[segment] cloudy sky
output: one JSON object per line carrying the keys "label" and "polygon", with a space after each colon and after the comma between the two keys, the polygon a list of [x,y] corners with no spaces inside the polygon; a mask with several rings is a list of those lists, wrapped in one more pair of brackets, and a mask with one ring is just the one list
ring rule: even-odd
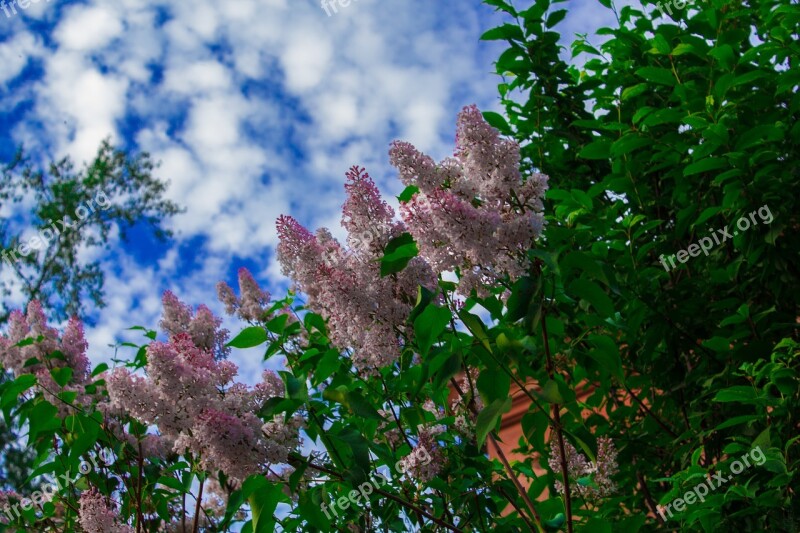
{"label": "cloudy sky", "polygon": [[[106,347],[134,323],[155,328],[160,312],[160,294],[168,288],[193,305],[206,302],[219,313],[214,286],[221,278],[234,284],[236,269],[247,265],[261,282],[280,296],[288,285],[273,257],[277,238],[274,221],[281,214],[292,214],[308,227],[328,226],[338,234],[345,170],[355,163],[366,167],[387,197],[402,190],[386,156],[390,140],[404,138],[439,160],[453,150],[455,114],[465,105],[475,103],[483,110],[499,109],[492,63],[504,48],[503,43],[478,41],[482,32],[506,20],[478,0],[356,0],[328,15],[317,0],[91,0],[87,2],[62,0],[14,0],[13,7],[0,1],[0,155],[6,160],[21,142],[40,161],[70,155],[76,162],[90,160],[104,137],[131,151],[147,150],[161,165],[157,174],[171,183],[168,196],[188,209],[170,222],[177,238],[154,249],[149,242],[118,243],[104,258],[108,307],[98,314],[89,338],[96,361],[109,355]],[[568,45],[573,34],[613,23],[613,17],[594,0],[572,0],[556,7],[569,7],[570,17],[559,27]],[[240,356],[237,362],[254,373],[261,362]]]}

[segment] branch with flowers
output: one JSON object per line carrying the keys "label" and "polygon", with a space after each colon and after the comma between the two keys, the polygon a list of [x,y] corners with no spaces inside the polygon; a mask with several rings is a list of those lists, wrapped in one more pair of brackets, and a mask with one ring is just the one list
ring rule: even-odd
{"label": "branch with flowers", "polygon": [[[520,145],[501,137],[473,105],[458,114],[455,156],[437,163],[407,143],[395,142],[388,154],[404,185],[398,218],[364,168],[352,167],[346,177],[342,224],[349,236],[342,244],[324,227],[312,233],[289,215],[278,218],[278,260],[295,286],[285,298],[273,299],[245,268],[239,271],[238,291],[220,282],[217,294],[227,313],[247,324],[233,339],[207,305],[192,308],[168,291],[163,295],[162,335],[141,327],[146,342],[119,346],[134,356],[90,370],[82,323],[72,319],[62,334],[48,325],[38,302],[12,314],[7,334],[0,337],[0,362],[15,378],[0,385],[0,408],[38,453],[33,476],[49,480],[67,474],[106,447],[120,459],[103,471],[91,473],[41,505],[20,491],[0,492],[0,510],[19,504],[23,512],[0,514],[0,524],[11,530],[110,532],[335,531],[593,531],[608,515],[627,525],[644,522],[655,508],[644,477],[636,473],[649,507],[639,508],[614,504],[619,492],[618,442],[630,434],[642,408],[655,421],[651,398],[632,392],[640,386],[614,350],[615,323],[599,320],[582,336],[566,338],[560,316],[572,302],[560,283],[557,262],[536,243],[544,227],[543,198],[549,182],[545,174],[520,172]],[[284,371],[264,371],[257,383],[246,385],[228,356],[231,350],[264,347],[263,359],[284,358]],[[502,423],[512,407],[514,393],[525,399],[517,442],[503,441]],[[358,488],[377,476],[386,483],[359,496]],[[607,412],[631,411],[626,422],[612,425]],[[364,244],[358,238],[368,232],[375,238]],[[634,406],[624,404],[628,394],[638,399]],[[323,510],[340,501],[333,516]]]}

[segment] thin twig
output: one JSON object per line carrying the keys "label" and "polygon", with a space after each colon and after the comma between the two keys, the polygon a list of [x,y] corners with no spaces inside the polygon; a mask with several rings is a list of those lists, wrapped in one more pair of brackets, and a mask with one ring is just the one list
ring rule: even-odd
{"label": "thin twig", "polygon": [[199,516],[202,511],[201,504],[204,486],[205,480],[204,478],[200,480],[200,485],[196,503],[194,520],[193,529],[193,533],[198,533],[199,529]]}
{"label": "thin twig", "polygon": [[675,438],[678,438],[678,434],[674,431],[671,428],[649,409],[627,385],[628,384],[623,383],[624,388],[628,393],[641,407],[646,413],[650,416],[666,431]]}
{"label": "thin twig", "polygon": [[[567,518],[567,529],[568,533],[573,533],[573,526],[570,487],[566,453],[560,416],[560,404],[554,403],[552,407],[553,417],[555,424],[553,428],[556,433],[560,454],[562,476],[564,488],[565,513]],[[546,308],[543,308],[541,320],[544,348],[545,348],[547,371],[552,380],[554,376],[554,369],[550,350],[546,324]]]}

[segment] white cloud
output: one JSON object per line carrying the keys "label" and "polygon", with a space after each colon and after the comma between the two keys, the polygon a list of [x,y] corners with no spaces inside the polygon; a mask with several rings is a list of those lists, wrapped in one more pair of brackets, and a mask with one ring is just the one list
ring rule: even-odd
{"label": "white cloud", "polygon": [[54,37],[62,49],[89,52],[106,46],[122,34],[124,25],[118,14],[105,5],[97,5],[85,6],[77,5],[65,11],[66,15],[59,24],[54,33]]}
{"label": "white cloud", "polygon": [[[92,158],[101,139],[110,136],[127,146],[146,150],[163,163],[156,174],[171,181],[168,196],[189,209],[169,223],[179,233],[176,246],[166,249],[156,265],[140,265],[128,254],[106,256],[108,308],[101,312],[91,340],[99,346],[111,342],[119,331],[136,323],[152,327],[158,320],[160,293],[170,287],[191,304],[214,301],[214,283],[232,272],[233,257],[254,262],[271,284],[285,287],[274,259],[276,217],[285,212],[314,228],[326,224],[338,235],[345,171],[353,164],[365,165],[387,196],[398,192],[387,157],[388,143],[396,136],[418,143],[419,147],[439,159],[452,149],[455,114],[464,105],[475,102],[486,107],[494,104],[496,80],[488,73],[501,45],[477,41],[492,10],[476,0],[447,7],[424,0],[359,0],[329,18],[316,1],[260,0],[170,2],[166,0],[90,0],[86,5],[65,6],[51,31],[52,49],[40,45],[44,38],[21,30],[0,46],[0,81],[12,81],[30,60],[40,62],[43,75],[28,81],[29,93],[5,95],[4,99],[29,98],[34,105],[12,129],[17,140],[35,141],[45,151],[82,160]],[[200,265],[181,256],[190,239],[203,247],[191,251]],[[459,17],[445,15],[458,8]]]}

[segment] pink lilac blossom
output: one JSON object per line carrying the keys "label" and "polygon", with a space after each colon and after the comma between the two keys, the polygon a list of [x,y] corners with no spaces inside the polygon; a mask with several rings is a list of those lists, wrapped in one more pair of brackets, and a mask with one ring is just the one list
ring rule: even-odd
{"label": "pink lilac blossom", "polygon": [[392,165],[396,167],[403,183],[420,189],[412,198],[401,206],[401,217],[417,243],[420,253],[437,273],[458,270],[460,279],[458,293],[468,296],[473,289],[483,295],[485,285],[507,276],[514,278],[524,275],[529,265],[526,253],[535,239],[540,235],[544,224],[542,199],[547,188],[547,176],[535,173],[523,180],[519,168],[520,156],[518,143],[500,137],[498,131],[486,123],[476,106],[468,106],[458,115],[455,154],[438,164],[407,142],[394,141],[389,152]]}
{"label": "pink lilac blossom", "polygon": [[79,521],[82,529],[87,533],[133,533],[133,528],[121,522],[115,505],[109,505],[103,495],[99,493],[95,488],[82,492],[79,502],[80,506],[79,515]]}
{"label": "pink lilac blossom", "polygon": [[445,462],[444,454],[435,437],[435,435],[427,431],[421,431],[418,436],[417,445],[413,448],[412,452],[401,460],[403,467],[403,471],[410,476],[423,483],[427,483],[438,475],[441,471]]}
{"label": "pink lilac blossom", "polygon": [[[8,336],[0,336],[0,365],[18,375],[29,373],[37,377],[38,388],[47,400],[58,408],[61,417],[71,414],[72,407],[58,398],[60,392],[68,391],[77,393],[75,404],[82,405],[91,402],[91,398],[85,394],[84,386],[89,380],[89,362],[86,353],[88,346],[85,338],[83,325],[79,319],[73,317],[68,321],[63,336],[59,337],[57,330],[48,326],[41,304],[34,300],[28,305],[26,315],[16,310],[10,314]],[[63,368],[72,368],[71,381],[62,387],[55,381],[51,372]],[[49,357],[56,352],[60,352],[64,357]],[[15,346],[23,341],[29,341],[25,346]]]}
{"label": "pink lilac blossom", "polygon": [[404,440],[402,433],[401,433],[394,415],[390,409],[380,409],[378,412],[385,420],[379,424],[377,435],[383,438],[394,448],[401,444]]}
{"label": "pink lilac blossom", "polygon": [[[283,384],[274,372],[264,372],[261,383],[252,388],[232,381],[239,370],[231,361],[215,359],[214,355],[218,350],[218,340],[227,336],[218,330],[219,322],[201,306],[196,317],[184,311],[190,309],[169,293],[164,296],[165,311],[162,323],[171,335],[167,342],[154,341],[147,349],[148,360],[145,370],[146,376],[139,376],[119,367],[106,377],[109,400],[105,413],[110,415],[128,413],[148,425],[155,425],[164,441],[171,443],[174,452],[184,454],[187,450],[197,455],[204,467],[211,471],[222,470],[231,477],[241,481],[249,475],[263,472],[269,465],[286,461],[289,451],[299,444],[300,421],[295,419],[285,422],[279,418],[265,424],[255,414],[266,400],[283,393]],[[203,325],[193,330],[194,323]]]}
{"label": "pink lilac blossom", "polygon": [[247,268],[240,268],[238,272],[238,281],[240,293],[240,297],[236,296],[232,288],[226,282],[219,282],[217,288],[219,300],[224,304],[228,315],[236,315],[243,320],[250,322],[256,322],[264,320],[269,306],[270,294],[259,286]]}
{"label": "pink lilac blossom", "polygon": [[454,429],[463,437],[467,439],[472,439],[475,435],[474,429],[477,418],[477,414],[482,410],[484,406],[482,398],[477,394],[475,389],[479,373],[476,368],[469,368],[469,380],[465,374],[456,379],[456,384],[461,394],[457,394],[450,404],[450,411],[455,416]]}
{"label": "pink lilac blossom", "polygon": [[[588,461],[584,455],[578,452],[572,444],[565,440],[564,444],[567,466],[567,471],[570,481],[570,489],[581,496],[588,499],[596,499],[611,495],[616,489],[616,484],[610,479],[618,472],[617,453],[612,440],[607,437],[599,437],[598,442],[598,453],[594,463]],[[551,441],[551,452],[548,464],[556,476],[555,486],[557,491],[563,494],[564,488],[561,478],[561,455],[557,440],[554,437]],[[577,481],[591,475],[592,485]]]}
{"label": "pink lilac blossom", "polygon": [[[436,277],[428,265],[419,258],[414,258],[402,272],[381,278],[379,261],[389,240],[405,232],[405,226],[394,220],[394,211],[380,197],[373,181],[360,167],[353,167],[347,174],[347,199],[343,208],[342,224],[347,230],[350,249],[346,250],[324,227],[314,235],[291,217],[281,216],[277,223],[279,237],[278,258],[284,273],[292,279],[296,288],[308,295],[308,307],[328,320],[331,339],[336,346],[353,349],[353,362],[359,370],[368,373],[392,363],[398,358],[402,347],[398,332],[413,333],[405,330],[405,322],[416,300],[417,289],[420,284],[432,290],[436,287]],[[355,247],[356,240],[367,234],[371,235],[368,243]]]}
{"label": "pink lilac blossom", "polygon": [[170,291],[166,291],[162,300],[164,309],[160,325],[170,338],[180,334],[188,334],[194,344],[201,348],[211,351],[215,358],[219,359],[227,356],[231,349],[225,346],[229,331],[220,328],[221,319],[214,315],[206,305],[200,305],[194,314],[189,306],[183,303]]}

